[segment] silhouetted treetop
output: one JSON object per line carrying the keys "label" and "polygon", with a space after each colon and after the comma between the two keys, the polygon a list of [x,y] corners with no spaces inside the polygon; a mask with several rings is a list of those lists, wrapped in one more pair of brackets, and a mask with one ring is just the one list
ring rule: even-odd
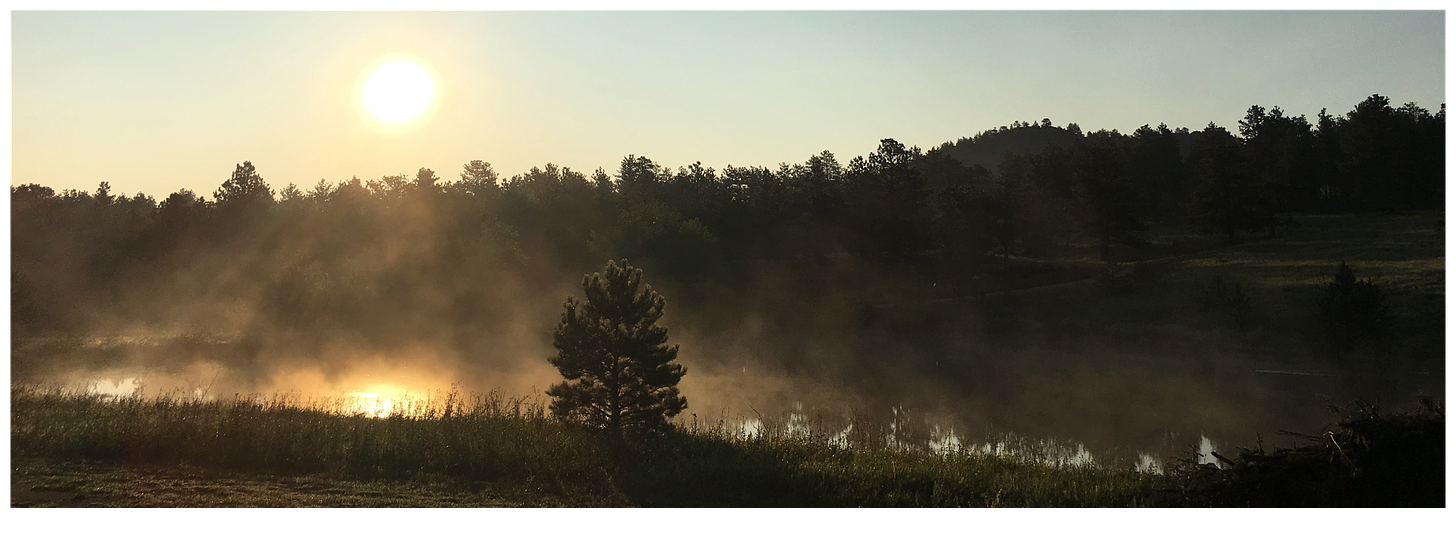
{"label": "silhouetted treetop", "polygon": [[214,201],[219,208],[226,209],[230,207],[247,207],[270,204],[274,202],[273,191],[258,173],[249,160],[237,165],[230,178],[221,184],[214,194]]}

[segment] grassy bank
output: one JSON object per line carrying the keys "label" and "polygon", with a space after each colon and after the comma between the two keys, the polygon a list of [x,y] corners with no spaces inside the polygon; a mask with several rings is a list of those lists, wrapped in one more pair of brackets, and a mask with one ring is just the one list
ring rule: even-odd
{"label": "grassy bank", "polygon": [[740,437],[721,426],[697,432],[678,431],[618,448],[591,433],[548,419],[537,406],[489,395],[442,399],[387,418],[341,415],[335,402],[279,397],[212,401],[124,398],[116,399],[16,387],[12,392],[12,457],[53,472],[65,463],[110,466],[186,467],[223,473],[325,478],[330,480],[443,485],[510,503],[606,506],[1146,506],[1158,480],[1145,474],[1092,467],[1059,467],[977,454],[949,454],[866,446],[834,447],[822,435]]}
{"label": "grassy bank", "polygon": [[[1328,486],[1397,485],[1409,470],[1429,471],[1445,451],[1439,409],[1397,419],[1368,418],[1335,436],[1345,458],[1322,457],[1319,449],[1249,452],[1228,471],[1181,464],[1164,476],[1092,466],[1046,463],[973,452],[934,453],[926,450],[870,444],[831,445],[830,437],[814,434],[765,433],[748,439],[723,426],[692,432],[680,430],[623,446],[545,417],[539,406],[495,396],[444,396],[379,419],[341,414],[341,402],[278,397],[204,401],[169,398],[109,398],[19,387],[12,389],[12,488],[16,505],[229,506],[713,506],[884,507],[929,506],[1082,507],[1266,505],[1272,477],[1306,499],[1298,505],[1350,505],[1364,498]],[[1418,486],[1394,499],[1398,504],[1427,505],[1443,500],[1439,485]],[[1280,472],[1266,468],[1281,454],[1302,468]]]}
{"label": "grassy bank", "polygon": [[[981,335],[1010,347],[1030,343],[1051,343],[1082,349],[1092,345],[1127,352],[1163,355],[1200,354],[1211,348],[1270,359],[1319,358],[1320,335],[1314,317],[1320,286],[1329,282],[1341,262],[1349,263],[1358,277],[1378,283],[1394,318],[1391,334],[1377,344],[1359,348],[1355,359],[1412,366],[1435,374],[1444,370],[1444,212],[1413,212],[1388,214],[1299,214],[1292,220],[1298,225],[1278,237],[1255,239],[1231,246],[1186,228],[1158,228],[1149,234],[1149,246],[1119,251],[1122,262],[1102,265],[1109,276],[1091,283],[1042,292],[991,297],[978,307],[927,306],[918,318],[913,310],[901,309],[904,323],[977,312],[990,318]],[[1249,298],[1242,323],[1224,303],[1209,303],[1209,288],[1216,281],[1239,288]],[[1088,264],[1090,251],[1060,259],[1068,269]]]}

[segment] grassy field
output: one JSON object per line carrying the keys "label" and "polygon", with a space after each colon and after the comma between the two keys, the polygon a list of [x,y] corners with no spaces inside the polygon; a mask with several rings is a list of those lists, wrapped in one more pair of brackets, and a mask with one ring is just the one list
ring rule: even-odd
{"label": "grassy field", "polygon": [[[986,334],[1016,340],[1067,340],[1078,345],[1106,345],[1124,352],[1170,354],[1203,352],[1212,346],[1273,359],[1312,356],[1319,336],[1311,322],[1320,285],[1329,282],[1340,262],[1349,263],[1357,277],[1378,283],[1394,316],[1393,332],[1376,346],[1364,348],[1362,356],[1384,361],[1397,360],[1439,373],[1444,371],[1444,212],[1418,212],[1390,214],[1297,215],[1294,226],[1276,237],[1252,239],[1232,246],[1179,227],[1153,229],[1148,247],[1119,249],[1115,257],[1129,261],[1106,264],[1107,278],[1049,291],[1008,295],[989,305],[1004,322],[990,327]],[[1249,298],[1250,308],[1245,324],[1240,326],[1227,308],[1208,304],[1203,296],[1216,278],[1228,286],[1238,285]],[[1084,267],[1092,260],[1085,249],[1069,249],[1060,261],[1071,267]],[[927,314],[947,314],[932,307]]]}

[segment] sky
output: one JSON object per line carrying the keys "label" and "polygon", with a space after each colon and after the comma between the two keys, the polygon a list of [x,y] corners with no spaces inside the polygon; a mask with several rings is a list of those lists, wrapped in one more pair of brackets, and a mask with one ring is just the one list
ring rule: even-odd
{"label": "sky", "polygon": [[[645,156],[671,169],[697,162],[713,168],[794,163],[827,149],[844,161],[873,151],[881,138],[927,148],[1021,120],[1130,132],[1143,124],[1199,129],[1211,121],[1234,130],[1250,105],[1278,106],[1294,115],[1343,114],[1374,92],[1436,111],[1444,101],[1444,12],[1282,12],[445,12],[22,12],[11,13],[11,183],[91,190],[106,180],[115,192],[163,197],[183,187],[210,196],[241,161],[250,160],[273,188],[413,173],[424,166],[452,180],[470,160],[485,160],[505,178],[551,162],[588,174],[599,167],[613,173],[625,155]],[[360,82],[383,58],[410,57],[432,72],[438,93],[425,117],[404,128],[382,126],[360,105]]]}

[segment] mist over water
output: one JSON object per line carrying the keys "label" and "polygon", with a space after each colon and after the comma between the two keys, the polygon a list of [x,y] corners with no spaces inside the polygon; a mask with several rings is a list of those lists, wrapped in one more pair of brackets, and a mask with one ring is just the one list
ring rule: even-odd
{"label": "mist over water", "polygon": [[[1202,462],[1216,462],[1210,451],[1228,454],[1237,446],[1286,445],[1281,430],[1313,434],[1332,420],[1325,405],[1357,399],[1405,403],[1418,393],[1444,397],[1443,377],[1415,372],[1378,375],[1343,369],[1324,361],[1282,361],[1283,369],[1271,371],[1269,361],[1231,353],[1156,355],[1046,347],[996,347],[964,332],[944,332],[913,342],[870,329],[819,333],[749,317],[735,328],[701,327],[681,313],[669,316],[672,341],[683,346],[679,360],[689,369],[680,386],[690,405],[676,420],[683,427],[728,426],[749,437],[766,433],[825,436],[830,444],[859,440],[943,451],[967,451],[1024,456],[1059,464],[1092,463],[1158,472],[1171,458],[1195,455]],[[12,356],[14,380],[59,385],[111,395],[171,393],[206,399],[228,399],[236,395],[292,393],[308,399],[368,395],[360,411],[382,416],[379,402],[401,397],[439,397],[448,390],[492,391],[549,402],[542,392],[561,377],[545,360],[553,351],[546,333],[554,318],[542,313],[535,334],[524,328],[512,338],[490,339],[475,347],[499,348],[483,357],[440,344],[408,343],[384,350],[340,339],[298,350],[247,337],[186,337],[36,338],[17,343]]]}

